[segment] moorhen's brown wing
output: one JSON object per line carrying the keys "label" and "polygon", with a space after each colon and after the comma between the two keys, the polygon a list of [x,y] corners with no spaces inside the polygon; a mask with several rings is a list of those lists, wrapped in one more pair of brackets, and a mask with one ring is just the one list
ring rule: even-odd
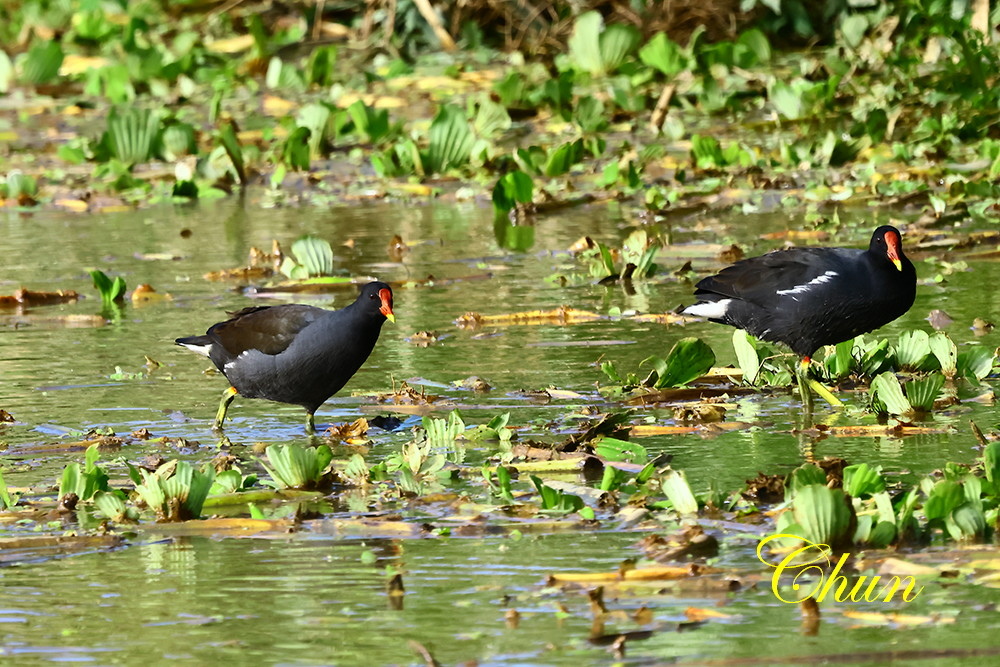
{"label": "moorhen's brown wing", "polygon": [[330,313],[326,310],[301,304],[288,304],[288,305],[249,307],[232,314],[230,319],[213,325],[205,335],[223,349],[226,357],[223,361],[224,364],[248,350],[257,350],[265,354],[276,355],[284,351],[304,328]]}

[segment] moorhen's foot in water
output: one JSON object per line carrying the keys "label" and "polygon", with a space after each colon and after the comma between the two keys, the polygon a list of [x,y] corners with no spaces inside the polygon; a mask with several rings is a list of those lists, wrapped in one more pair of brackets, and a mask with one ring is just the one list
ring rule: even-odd
{"label": "moorhen's foot in water", "polygon": [[916,271],[903,252],[901,234],[894,226],[881,226],[873,232],[868,250],[840,248],[816,248],[800,247],[774,251],[761,256],[744,259],[697,283],[695,294],[699,301],[682,312],[746,330],[758,339],[785,344],[802,358],[798,374],[804,402],[812,403],[804,384],[811,357],[821,346],[840,343],[883,326],[906,313],[915,301]]}
{"label": "moorhen's foot in water", "polygon": [[237,395],[299,405],[307,410],[306,431],[314,433],[314,413],[319,406],[341,389],[366,361],[374,347],[385,320],[394,321],[392,288],[381,282],[372,282],[363,287],[356,301],[343,309],[335,311],[299,304],[249,307],[232,314],[231,318],[210,327],[205,335],[175,339],[177,344],[209,357],[231,384],[223,394],[213,427],[220,430],[229,406]]}

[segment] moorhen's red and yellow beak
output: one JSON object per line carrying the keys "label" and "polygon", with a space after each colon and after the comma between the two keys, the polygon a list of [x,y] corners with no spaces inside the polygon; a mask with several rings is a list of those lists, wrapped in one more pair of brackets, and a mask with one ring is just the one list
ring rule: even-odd
{"label": "moorhen's red and yellow beak", "polygon": [[379,292],[379,296],[382,304],[379,310],[390,322],[395,322],[394,314],[392,309],[393,299],[391,291],[387,289],[381,289]]}
{"label": "moorhen's red and yellow beak", "polygon": [[900,258],[901,240],[899,235],[893,232],[888,232],[884,235],[887,248],[886,255],[898,271],[903,271],[903,266]]}

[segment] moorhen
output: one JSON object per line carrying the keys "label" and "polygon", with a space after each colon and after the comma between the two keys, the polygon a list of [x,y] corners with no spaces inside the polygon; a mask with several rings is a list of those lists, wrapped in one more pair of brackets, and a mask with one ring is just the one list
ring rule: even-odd
{"label": "moorhen", "polygon": [[907,312],[914,302],[916,286],[916,270],[903,253],[901,234],[895,227],[886,225],[874,230],[868,249],[795,247],[742,260],[697,283],[695,294],[699,301],[682,312],[743,329],[761,340],[784,343],[801,357],[799,380],[804,402],[811,403],[803,385],[812,354],[823,345],[836,344],[885,325]]}
{"label": "moorhen", "polygon": [[356,301],[337,312],[302,304],[248,307],[232,314],[231,318],[210,327],[205,335],[175,339],[177,344],[209,357],[232,385],[224,392],[213,426],[221,430],[229,405],[237,395],[299,405],[307,410],[306,432],[314,433],[314,413],[318,407],[343,387],[368,358],[375,345],[385,320],[394,321],[392,288],[384,282],[371,282],[363,287]]}

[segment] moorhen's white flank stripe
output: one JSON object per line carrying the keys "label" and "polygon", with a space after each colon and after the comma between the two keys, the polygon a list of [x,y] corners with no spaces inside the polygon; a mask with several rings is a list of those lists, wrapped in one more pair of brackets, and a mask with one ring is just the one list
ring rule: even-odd
{"label": "moorhen's white flank stripe", "polygon": [[839,274],[834,271],[827,271],[804,284],[798,285],[793,288],[782,290],[777,290],[775,294],[782,295],[793,295],[803,293],[808,291],[813,287],[828,282]]}

